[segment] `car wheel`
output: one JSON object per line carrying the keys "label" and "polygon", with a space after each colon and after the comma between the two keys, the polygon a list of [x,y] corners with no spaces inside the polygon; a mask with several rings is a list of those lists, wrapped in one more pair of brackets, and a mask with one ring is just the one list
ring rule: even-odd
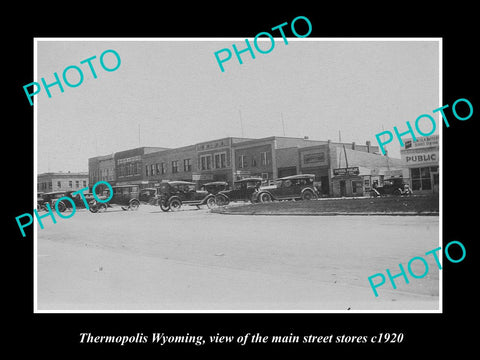
{"label": "car wheel", "polygon": [[162,211],[167,212],[170,210],[170,206],[166,203],[162,201],[160,201],[160,207]]}
{"label": "car wheel", "polygon": [[140,202],[137,200],[135,199],[130,202],[130,209],[135,211],[138,210],[139,206],[140,206]]}
{"label": "car wheel", "polygon": [[59,212],[63,213],[67,208],[65,204],[61,201],[60,201],[57,206],[57,203],[55,207],[58,209]]}
{"label": "car wheel", "polygon": [[310,191],[305,191],[302,195],[302,200],[311,200],[315,198],[314,194]]}
{"label": "car wheel", "polygon": [[182,204],[182,202],[178,199],[173,199],[169,202],[169,206],[172,211],[177,211],[181,208]]}
{"label": "car wheel", "polygon": [[206,202],[207,207],[210,209],[214,208],[216,205],[216,201],[215,197],[211,196],[213,197],[209,197]]}
{"label": "car wheel", "polygon": [[229,204],[229,200],[226,196],[222,195],[217,195],[215,199],[216,201],[216,205],[220,206],[224,206]]}
{"label": "car wheel", "polygon": [[268,193],[262,193],[261,195],[260,193],[259,199],[260,197],[260,202],[262,203],[271,202],[272,200],[272,198],[270,194]]}

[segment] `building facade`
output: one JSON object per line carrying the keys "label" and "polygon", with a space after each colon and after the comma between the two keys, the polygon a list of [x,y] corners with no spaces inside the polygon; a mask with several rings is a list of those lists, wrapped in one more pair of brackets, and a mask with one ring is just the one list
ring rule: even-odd
{"label": "building facade", "polygon": [[115,185],[116,180],[115,171],[115,165],[114,154],[109,154],[111,155],[99,156],[89,159],[89,164],[88,166],[89,170],[88,174],[89,176],[89,186],[90,188],[99,181],[108,181],[111,185]]}
{"label": "building facade", "polygon": [[192,181],[197,165],[195,145],[166,150],[162,150],[149,153],[143,156],[143,187],[150,187],[155,186],[162,181],[172,180]]}
{"label": "building facade", "polygon": [[40,192],[67,191],[75,191],[87,187],[89,179],[88,173],[84,172],[46,172],[48,173],[37,174],[37,191]]}
{"label": "building facade", "polygon": [[439,191],[439,134],[426,137],[418,137],[416,142],[411,139],[404,140],[404,146],[400,151],[401,157],[404,163],[404,178],[407,178],[411,187],[414,192],[427,193]]}
{"label": "building facade", "polygon": [[166,149],[167,148],[155,147],[141,147],[114,153],[114,157],[116,182],[117,185],[140,184],[145,184],[146,179],[144,177],[144,171],[143,156],[150,153]]}
{"label": "building facade", "polygon": [[181,180],[195,182],[199,185],[212,181],[225,181],[231,183],[236,180],[246,177],[260,177],[267,183],[271,180],[282,177],[299,174],[314,174],[316,185],[322,196],[360,196],[366,193],[375,182],[381,186],[384,179],[395,176],[402,176],[401,167],[403,163],[400,159],[393,159],[379,154],[379,148],[371,145],[368,140],[365,145],[314,140],[303,138],[279,137],[274,136],[258,139],[228,137],[172,149],[153,147],[145,147],[132,149],[105,156],[89,159],[90,182],[102,180],[108,181],[112,184],[138,184],[143,188],[156,186],[163,181]]}

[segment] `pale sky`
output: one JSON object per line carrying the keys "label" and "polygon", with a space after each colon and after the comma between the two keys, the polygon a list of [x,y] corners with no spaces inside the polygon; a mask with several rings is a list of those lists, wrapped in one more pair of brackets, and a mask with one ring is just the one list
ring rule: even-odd
{"label": "pale sky", "polygon": [[[48,98],[44,89],[34,98],[37,115],[37,171],[88,171],[88,158],[141,146],[178,147],[229,136],[242,136],[240,113],[245,137],[283,136],[282,115],[284,120],[286,136],[338,141],[340,131],[342,141],[363,144],[368,140],[377,145],[375,135],[384,129],[393,131],[393,126],[406,130],[405,121],[413,123],[420,114],[430,114],[441,105],[439,101],[439,44],[437,40],[419,41],[328,41],[313,38],[289,39],[288,46],[279,37],[272,52],[260,55],[254,48],[256,58],[252,59],[248,52],[242,54],[243,64],[239,64],[234,53],[231,60],[224,63],[225,72],[221,72],[213,53],[225,47],[231,50],[234,42],[240,50],[246,46],[243,38],[225,40],[183,41],[179,39],[135,41],[65,41],[39,40],[37,44],[37,78],[31,80],[39,82],[43,76],[48,84],[54,81],[54,71],[61,77],[66,66],[75,65],[83,69],[84,79],[82,84],[74,88],[64,85],[64,94],[55,86],[51,88],[52,97]],[[99,64],[100,53],[109,49],[115,50],[121,56],[121,65],[116,71],[106,72]],[[387,146],[390,156],[399,158],[400,146],[396,140]],[[93,62],[98,78],[94,79],[87,65],[79,62],[95,55]],[[114,57],[110,54],[104,58],[109,67],[115,66]],[[69,75],[70,82],[77,81],[73,70]]]}

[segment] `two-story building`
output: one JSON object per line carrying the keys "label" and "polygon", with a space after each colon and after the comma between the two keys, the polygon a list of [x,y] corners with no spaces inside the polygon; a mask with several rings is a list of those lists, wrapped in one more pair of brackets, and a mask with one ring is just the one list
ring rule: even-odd
{"label": "two-story building", "polygon": [[115,175],[115,165],[114,154],[109,154],[109,155],[93,157],[88,159],[89,179],[89,187],[91,187],[99,181],[108,181],[111,185],[115,185],[116,176]]}
{"label": "two-story building", "polygon": [[144,187],[149,187],[154,186],[163,181],[172,180],[192,181],[197,168],[195,145],[190,145],[183,147],[157,151],[148,153],[142,156],[143,164],[143,171],[142,175]]}
{"label": "two-story building", "polygon": [[42,173],[37,175],[37,191],[40,192],[67,191],[75,191],[84,188],[88,186],[89,177],[87,172],[48,172],[46,173]]}
{"label": "two-story building", "polygon": [[166,150],[166,148],[158,147],[141,147],[137,148],[116,152],[114,155],[116,182],[117,185],[137,184],[143,185],[149,183],[144,177],[144,171],[143,156],[150,153],[162,150]]}

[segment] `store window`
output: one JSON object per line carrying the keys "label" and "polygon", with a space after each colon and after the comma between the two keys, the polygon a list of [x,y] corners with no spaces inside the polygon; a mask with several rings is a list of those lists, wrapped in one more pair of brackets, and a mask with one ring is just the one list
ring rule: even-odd
{"label": "store window", "polygon": [[412,168],[411,170],[412,188],[413,191],[418,190],[431,190],[432,188],[430,172],[430,167],[424,167],[420,168]]}
{"label": "store window", "polygon": [[352,192],[355,194],[359,194],[363,193],[363,189],[362,182],[361,180],[352,180]]}

